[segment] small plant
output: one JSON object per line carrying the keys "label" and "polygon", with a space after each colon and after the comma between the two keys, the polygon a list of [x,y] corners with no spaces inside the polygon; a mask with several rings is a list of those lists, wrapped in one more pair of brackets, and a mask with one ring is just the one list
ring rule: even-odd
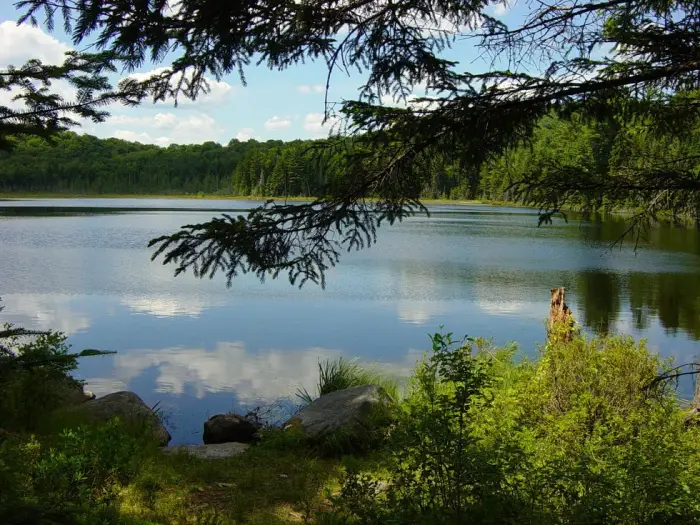
{"label": "small plant", "polygon": [[[382,386],[387,393],[396,401],[399,397],[399,382],[373,368],[365,368],[358,364],[357,359],[345,360],[342,357],[335,361],[328,360],[322,363],[318,362],[319,372],[319,381],[317,387],[317,397],[333,392],[356,386],[375,384]],[[297,390],[297,397],[305,404],[310,404],[315,398],[304,388]]]}

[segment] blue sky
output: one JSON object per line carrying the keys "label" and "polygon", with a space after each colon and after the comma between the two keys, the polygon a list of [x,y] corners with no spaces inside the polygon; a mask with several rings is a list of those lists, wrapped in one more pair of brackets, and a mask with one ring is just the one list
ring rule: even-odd
{"label": "blue sky", "polygon": [[[147,103],[137,108],[110,107],[111,115],[107,122],[99,124],[86,123],[75,131],[88,133],[101,137],[113,137],[166,146],[172,143],[201,143],[209,140],[225,144],[232,138],[265,140],[272,139],[318,138],[328,134],[333,123],[322,124],[327,67],[323,61],[293,67],[281,72],[269,70],[263,66],[247,68],[246,73],[247,87],[242,85],[236,74],[211,82],[211,92],[194,102],[189,101],[181,102],[177,108],[170,102],[157,104]],[[60,62],[63,53],[72,47],[70,40],[59,27],[52,33],[26,25],[19,27],[15,24],[18,14],[8,1],[0,7],[0,68],[10,65],[19,65],[30,58],[39,58],[46,62]],[[329,94],[330,102],[356,98],[358,89],[362,82],[362,75],[348,76],[336,70],[332,78]],[[459,61],[463,70],[482,70],[487,66],[477,58],[478,54],[469,42],[460,42],[445,53],[446,58]],[[491,12],[505,21],[517,15],[517,9],[511,9],[502,4],[493,4]],[[147,73],[158,67],[168,67],[166,63],[158,65],[149,64],[139,71]],[[9,104],[10,94],[0,92],[0,106]],[[70,96],[68,87],[56,85],[56,90]],[[419,87],[415,93],[423,94]]]}

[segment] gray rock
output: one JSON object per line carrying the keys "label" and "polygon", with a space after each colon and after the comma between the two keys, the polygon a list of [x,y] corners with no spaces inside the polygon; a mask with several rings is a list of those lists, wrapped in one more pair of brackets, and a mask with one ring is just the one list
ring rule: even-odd
{"label": "gray rock", "polygon": [[260,424],[246,417],[235,414],[219,414],[212,417],[204,423],[203,440],[205,444],[214,444],[234,442],[241,443],[249,443],[257,440]]}
{"label": "gray rock", "polygon": [[151,426],[154,437],[160,446],[166,446],[172,438],[152,409],[147,406],[140,397],[131,392],[121,391],[104,396],[76,406],[72,410],[93,420],[106,422],[116,417],[130,424],[139,423],[144,423]]}
{"label": "gray rock", "polygon": [[200,445],[181,445],[162,448],[163,452],[170,454],[183,452],[203,459],[218,459],[232,457],[244,453],[248,448],[249,444],[231,442],[231,443],[212,444]]}
{"label": "gray rock", "polygon": [[283,429],[298,429],[310,439],[318,439],[330,433],[340,430],[346,432],[350,435],[360,435],[368,429],[368,418],[375,409],[385,407],[394,402],[381,386],[375,385],[363,385],[342,390],[323,395],[302,409],[284,424]]}

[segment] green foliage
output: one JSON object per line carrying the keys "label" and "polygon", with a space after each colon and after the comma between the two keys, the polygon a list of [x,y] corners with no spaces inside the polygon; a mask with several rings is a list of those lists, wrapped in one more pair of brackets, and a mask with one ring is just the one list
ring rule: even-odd
{"label": "green foliage", "polygon": [[[14,144],[12,139],[18,136],[36,136],[50,138],[57,133],[78,125],[78,119],[85,119],[96,123],[104,121],[108,115],[104,108],[110,104],[119,103],[128,106],[138,105],[146,96],[152,93],[151,81],[140,82],[130,78],[122,79],[116,88],[109,83],[106,73],[116,73],[119,56],[107,51],[96,53],[82,53],[68,50],[61,65],[45,64],[35,58],[18,67],[4,64],[0,71],[0,92],[8,92],[15,106],[0,106],[0,150],[11,149]],[[74,92],[69,99],[51,88],[54,81],[66,82]]]}
{"label": "green foliage", "polygon": [[578,334],[570,343],[549,343],[538,362],[514,362],[514,347],[498,351],[482,340],[468,340],[454,347],[450,336],[435,335],[433,352],[417,368],[412,389],[387,446],[392,458],[384,477],[357,471],[349,474],[332,515],[335,522],[374,524],[509,523],[563,524],[570,523],[694,523],[700,519],[699,429],[686,427],[679,405],[668,385],[652,381],[666,365],[628,337],[587,340]]}
{"label": "green foliage", "polygon": [[309,404],[317,397],[333,392],[356,386],[375,384],[381,386],[394,401],[399,399],[400,392],[399,383],[397,379],[384,374],[372,367],[361,366],[356,359],[344,360],[342,357],[335,361],[327,360],[323,363],[319,362],[319,380],[315,397],[304,388],[297,390],[297,397],[305,404]]}
{"label": "green foliage", "polygon": [[[0,354],[0,426],[9,431],[35,431],[52,411],[65,404],[71,397],[79,394],[82,390],[82,385],[68,374],[77,367],[76,356],[69,354],[69,346],[65,344],[66,338],[62,334],[50,332],[36,336],[34,340],[21,342],[18,335],[11,336],[6,346],[7,353]],[[8,332],[12,329],[7,324],[5,328]]]}
{"label": "green foliage", "polygon": [[0,428],[12,432],[31,432],[39,430],[49,421],[51,413],[61,407],[83,401],[82,383],[72,378],[69,373],[77,368],[77,359],[81,357],[104,355],[110,352],[88,349],[75,353],[70,353],[70,345],[66,345],[66,338],[63,334],[54,332],[35,332],[16,327],[6,323],[0,331]]}
{"label": "green foliage", "polygon": [[130,480],[138,470],[143,457],[151,450],[147,436],[134,435],[133,429],[125,426],[116,419],[104,425],[63,430],[59,435],[40,438],[26,438],[9,437],[0,442],[0,481],[4,489],[0,493],[0,521],[5,524],[14,525],[33,523],[62,524],[67,523],[118,523],[116,503],[121,486]]}

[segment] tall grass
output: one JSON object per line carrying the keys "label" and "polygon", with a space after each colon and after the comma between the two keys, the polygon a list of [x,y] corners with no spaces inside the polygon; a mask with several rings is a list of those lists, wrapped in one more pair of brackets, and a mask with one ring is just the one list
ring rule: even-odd
{"label": "tall grass", "polygon": [[398,400],[400,393],[400,385],[397,379],[379,371],[374,366],[364,367],[359,364],[357,359],[345,360],[342,357],[334,361],[328,360],[318,363],[319,371],[319,379],[317,387],[317,395],[313,396],[303,387],[297,390],[297,397],[305,404],[309,404],[318,397],[333,392],[356,386],[375,384],[381,386],[394,400]]}

